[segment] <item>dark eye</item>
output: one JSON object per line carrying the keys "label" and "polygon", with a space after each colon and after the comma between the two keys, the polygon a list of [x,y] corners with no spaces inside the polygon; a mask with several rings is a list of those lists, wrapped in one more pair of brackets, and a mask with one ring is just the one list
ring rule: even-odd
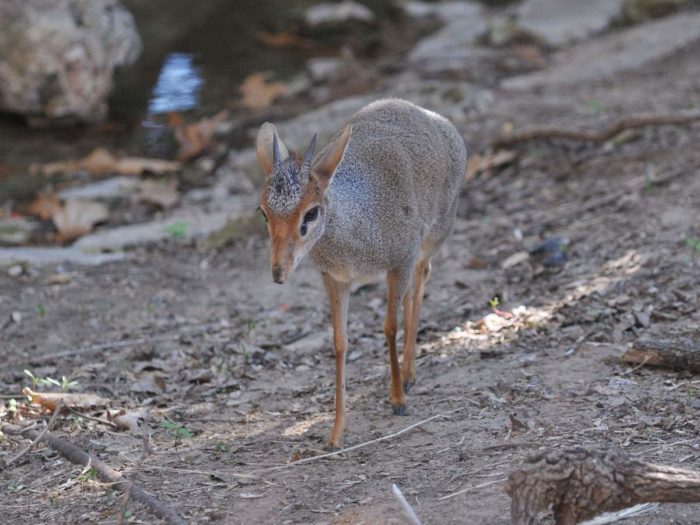
{"label": "dark eye", "polygon": [[268,219],[265,213],[262,209],[261,207],[258,207],[257,211],[261,214],[266,223],[268,222]]}
{"label": "dark eye", "polygon": [[311,209],[307,211],[303,219],[303,223],[311,222],[316,220],[318,216],[319,212],[319,206],[316,206]]}

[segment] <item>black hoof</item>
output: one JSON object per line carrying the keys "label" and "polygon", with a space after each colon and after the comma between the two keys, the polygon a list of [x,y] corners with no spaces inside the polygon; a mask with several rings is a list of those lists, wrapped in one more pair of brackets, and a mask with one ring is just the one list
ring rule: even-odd
{"label": "black hoof", "polygon": [[330,453],[332,452],[336,452],[340,450],[342,450],[343,449],[339,446],[327,444],[325,447],[325,450]]}
{"label": "black hoof", "polygon": [[413,381],[405,381],[403,384],[404,393],[408,393],[410,389],[414,386],[415,382],[415,380],[411,380]]}
{"label": "black hoof", "polygon": [[393,405],[392,408],[394,415],[401,416],[406,416],[407,412],[406,405]]}

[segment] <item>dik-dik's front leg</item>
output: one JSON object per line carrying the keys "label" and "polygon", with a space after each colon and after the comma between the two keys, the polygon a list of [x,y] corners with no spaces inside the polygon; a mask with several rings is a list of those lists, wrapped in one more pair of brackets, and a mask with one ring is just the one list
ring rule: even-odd
{"label": "dik-dik's front leg", "polygon": [[350,289],[349,283],[338,282],[329,275],[324,273],[323,278],[324,285],[329,299],[333,330],[336,361],[335,415],[335,421],[328,442],[328,448],[340,448],[342,444],[343,433],[345,428],[345,362],[347,347],[347,317]]}
{"label": "dik-dik's front leg", "polygon": [[402,416],[406,414],[406,406],[405,395],[402,381],[396,342],[398,310],[410,282],[410,273],[412,268],[410,265],[407,269],[390,270],[387,274],[387,311],[384,323],[384,332],[386,337],[390,361],[390,375],[391,381],[390,400],[394,414]]}

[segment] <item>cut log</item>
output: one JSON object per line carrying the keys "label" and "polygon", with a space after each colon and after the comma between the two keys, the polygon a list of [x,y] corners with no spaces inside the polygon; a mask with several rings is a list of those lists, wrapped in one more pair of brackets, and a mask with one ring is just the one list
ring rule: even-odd
{"label": "cut log", "polygon": [[597,451],[578,448],[560,451],[548,451],[529,458],[521,467],[510,475],[506,491],[511,497],[511,525],[536,525],[541,514],[552,506],[556,525],[574,525],[604,512],[615,511],[642,503],[657,502],[675,502],[700,503],[700,472],[643,462],[618,450]]}
{"label": "cut log", "polygon": [[623,362],[663,367],[678,370],[685,370],[693,372],[700,372],[700,340],[638,340],[633,343],[631,348],[624,353],[621,358]]}

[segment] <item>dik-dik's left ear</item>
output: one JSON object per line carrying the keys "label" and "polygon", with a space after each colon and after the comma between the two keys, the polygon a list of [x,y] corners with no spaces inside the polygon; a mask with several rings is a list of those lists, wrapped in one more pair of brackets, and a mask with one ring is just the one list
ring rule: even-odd
{"label": "dik-dik's left ear", "polygon": [[273,124],[266,122],[261,127],[258,133],[256,141],[256,152],[258,160],[267,176],[271,175],[276,164],[286,159],[289,155],[288,151],[286,147],[279,137],[276,128]]}
{"label": "dik-dik's left ear", "polygon": [[343,132],[316,163],[313,168],[313,172],[318,179],[323,189],[327,188],[339,164],[341,163],[350,140],[352,130],[350,125],[347,125]]}

